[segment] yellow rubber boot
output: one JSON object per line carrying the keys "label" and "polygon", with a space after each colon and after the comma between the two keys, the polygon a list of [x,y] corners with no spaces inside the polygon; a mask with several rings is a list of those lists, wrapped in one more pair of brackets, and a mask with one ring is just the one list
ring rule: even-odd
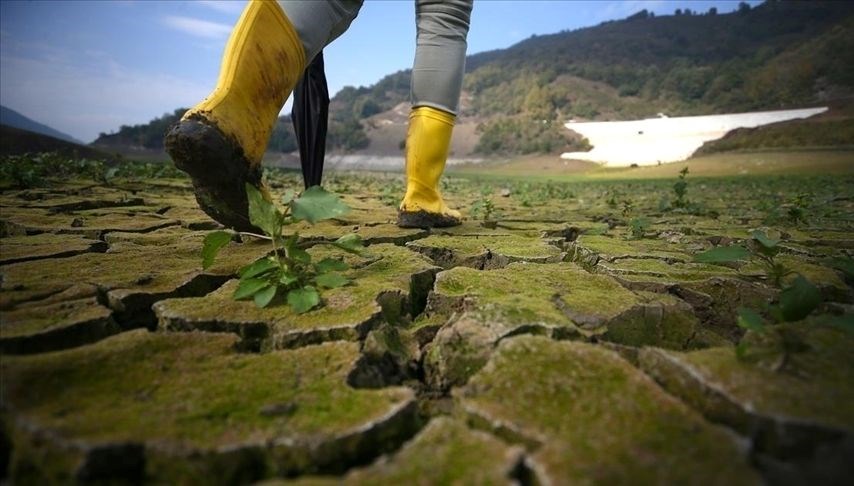
{"label": "yellow rubber boot", "polygon": [[304,48],[295,29],[275,0],[252,0],[246,6],[227,43],[217,84],[210,95],[186,113],[167,135],[165,145],[176,166],[190,175],[193,180],[197,201],[208,215],[227,226],[243,230],[253,229],[249,222],[245,182],[261,187],[261,161],[280,110],[304,71],[306,63]]}
{"label": "yellow rubber boot", "polygon": [[424,228],[453,226],[461,224],[461,214],[447,207],[439,192],[439,181],[444,170],[449,151],[455,115],[430,107],[422,106],[413,109],[410,114],[406,145],[406,164],[407,190],[398,213],[398,226]]}

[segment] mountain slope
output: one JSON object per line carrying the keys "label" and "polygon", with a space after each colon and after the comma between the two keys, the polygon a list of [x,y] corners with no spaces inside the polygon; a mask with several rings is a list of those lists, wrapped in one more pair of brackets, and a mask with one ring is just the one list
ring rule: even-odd
{"label": "mountain slope", "polygon": [[77,144],[84,143],[66,134],[54,129],[46,125],[37,122],[7,107],[0,105],[0,124],[16,128],[49,136],[58,139]]}
{"label": "mountain slope", "polygon": [[110,160],[116,157],[86,145],[82,145],[42,134],[6,125],[0,123],[0,155],[19,155],[29,153],[56,152],[70,157],[103,160]]}

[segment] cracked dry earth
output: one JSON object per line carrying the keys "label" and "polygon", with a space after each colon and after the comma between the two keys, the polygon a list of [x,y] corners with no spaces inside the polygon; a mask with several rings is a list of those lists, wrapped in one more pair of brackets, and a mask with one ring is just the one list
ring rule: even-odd
{"label": "cracked dry earth", "polygon": [[[326,186],[343,194],[352,211],[342,218],[300,230],[305,247],[353,230],[370,245],[362,257],[349,256],[351,285],[323,293],[324,306],[301,316],[280,305],[264,309],[232,300],[236,269],[267,253],[269,245],[249,238],[227,245],[213,267],[202,272],[199,255],[205,233],[217,226],[197,209],[186,180],[117,181],[107,188],[80,181],[0,193],[2,404],[2,474],[16,484],[92,482],[124,483],[485,484],[844,484],[854,473],[854,338],[845,330],[807,320],[783,326],[801,345],[787,356],[785,369],[737,359],[734,345],[746,337],[736,323],[737,307],[760,309],[780,295],[757,268],[693,263],[692,255],[716,245],[748,238],[748,229],[764,225],[755,190],[713,182],[692,186],[692,195],[720,213],[717,218],[651,209],[670,184],[591,183],[563,187],[514,184],[509,197],[495,197],[500,214],[497,225],[468,221],[461,227],[432,231],[396,228],[394,203],[382,203],[385,186],[402,184],[384,176],[332,176]],[[852,282],[825,263],[827,256],[851,256],[854,240],[852,180],[839,178],[811,185],[823,211],[808,224],[783,226],[783,261],[818,285],[824,297],[819,314],[851,317]],[[653,224],[643,239],[628,239],[625,217],[604,201],[618,191],[631,195]],[[453,207],[469,207],[483,183],[450,180],[445,190]],[[769,194],[803,189],[802,179],[762,181]],[[283,176],[273,187],[296,186],[297,180]]]}

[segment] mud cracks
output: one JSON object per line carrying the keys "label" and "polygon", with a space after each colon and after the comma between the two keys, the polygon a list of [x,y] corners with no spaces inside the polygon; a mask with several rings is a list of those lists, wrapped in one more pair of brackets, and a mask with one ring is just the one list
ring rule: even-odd
{"label": "mud cracks", "polygon": [[[615,218],[602,225],[604,205],[582,205],[579,198],[526,209],[502,199],[507,220],[489,226],[470,221],[459,227],[430,232],[396,228],[394,207],[381,205],[376,180],[345,178],[353,211],[343,219],[304,229],[303,242],[313,252],[325,251],[313,242],[333,238],[343,229],[359,232],[370,245],[366,256],[350,260],[352,285],[326,292],[322,309],[298,316],[282,305],[263,309],[231,299],[236,269],[269,250],[263,242],[230,243],[213,269],[201,271],[199,253],[205,230],[216,226],[195,207],[189,187],[181,181],[153,184],[126,181],[107,188],[70,183],[43,190],[2,192],[2,241],[2,439],[10,452],[3,475],[19,483],[109,481],[242,483],[275,478],[299,478],[299,482],[394,483],[672,483],[755,484],[763,480],[836,481],[851,474],[847,461],[854,441],[852,336],[834,327],[797,323],[785,332],[806,344],[790,355],[784,370],[736,359],[734,347],[744,333],[735,323],[735,309],[772,303],[779,294],[754,270],[692,263],[692,254],[722,240],[744,238],[738,225],[678,215],[646,239],[627,240]],[[791,232],[785,257],[822,288],[825,312],[847,315],[852,289],[822,258],[847,252],[835,243],[851,237],[843,223],[838,229]],[[464,206],[477,191],[454,202]]]}

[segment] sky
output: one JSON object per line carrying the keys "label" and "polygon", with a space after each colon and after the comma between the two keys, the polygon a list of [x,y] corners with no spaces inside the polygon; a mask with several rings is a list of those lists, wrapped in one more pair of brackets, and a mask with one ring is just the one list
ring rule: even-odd
{"label": "sky", "polygon": [[[91,1],[57,0],[1,0],[0,5],[0,103],[36,121],[48,125],[87,143],[93,141],[101,132],[110,133],[122,126],[143,123],[180,107],[190,107],[207,95],[215,84],[225,43],[246,2],[242,0],[210,1],[103,0]],[[704,12],[715,6],[721,14],[737,9],[737,0],[475,0],[468,40],[468,54],[508,47],[529,37],[596,25],[604,21],[620,19],[646,8],[658,15],[671,15],[678,8]],[[324,50],[327,78],[331,95],[348,85],[367,87],[386,75],[411,66],[415,48],[414,0],[367,0],[349,30]],[[290,112],[290,100],[281,112]]]}

